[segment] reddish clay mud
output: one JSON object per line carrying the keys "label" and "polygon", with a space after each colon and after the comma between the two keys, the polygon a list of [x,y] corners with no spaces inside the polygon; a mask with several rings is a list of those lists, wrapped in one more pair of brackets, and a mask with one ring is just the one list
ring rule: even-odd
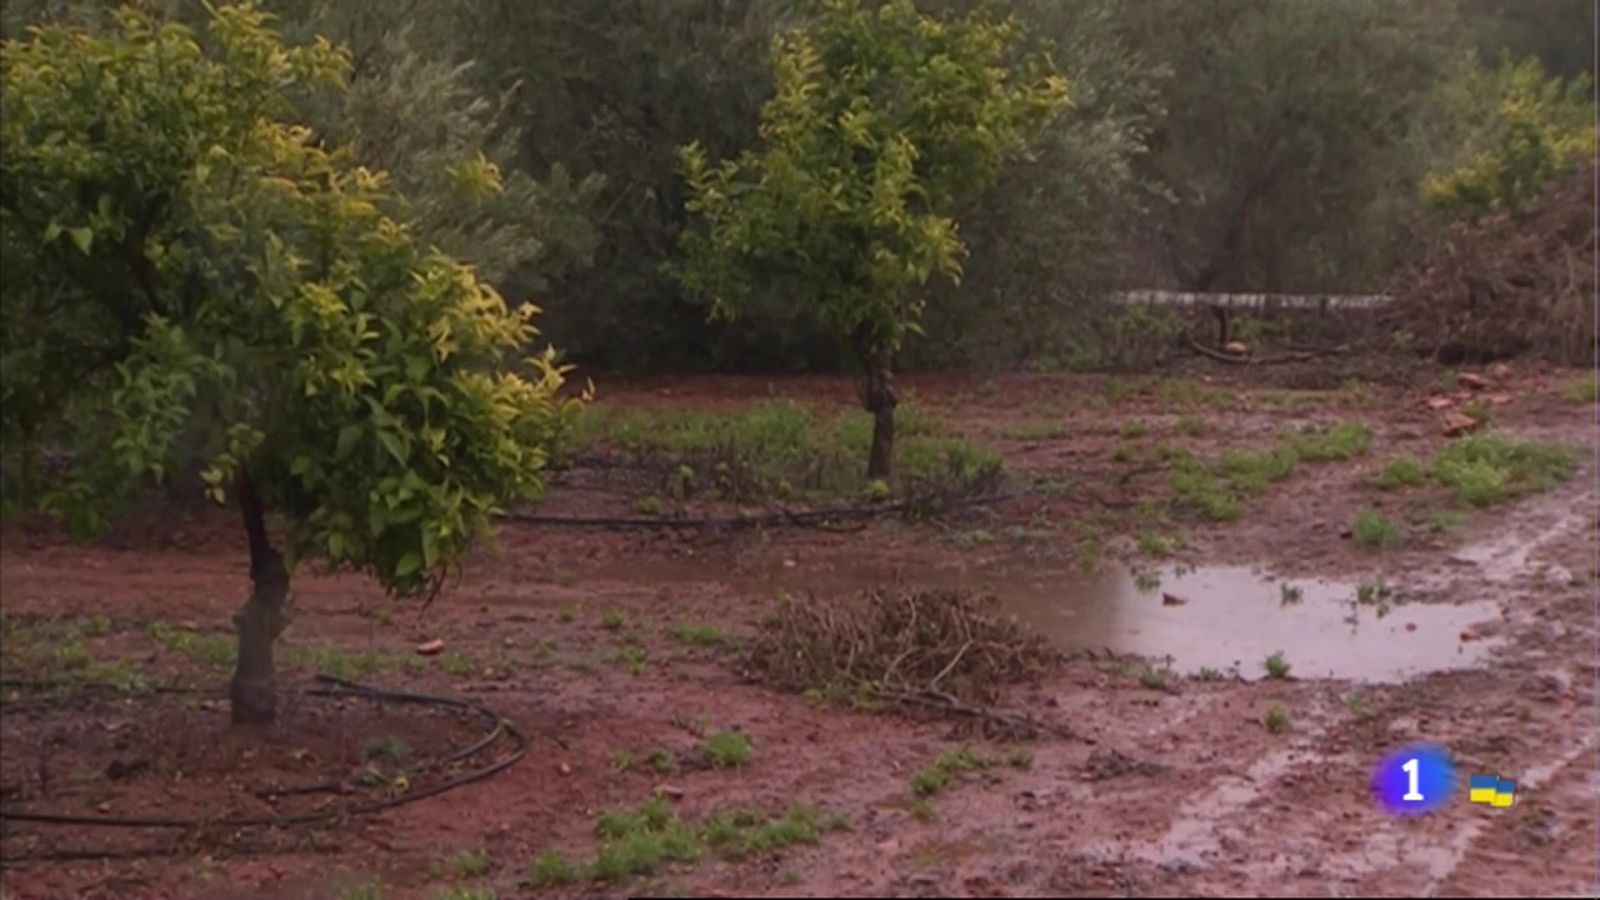
{"label": "reddish clay mud", "polygon": [[[614,531],[508,525],[427,610],[388,602],[363,578],[301,572],[283,652],[285,694],[339,660],[379,687],[469,698],[507,716],[531,741],[527,757],[498,777],[380,814],[274,835],[191,834],[173,856],[15,863],[5,869],[5,897],[335,897],[361,883],[380,883],[384,898],[426,898],[468,884],[509,896],[782,895],[1548,895],[1588,893],[1597,875],[1596,479],[1594,409],[1560,399],[1571,372],[1525,370],[1494,385],[1512,398],[1493,412],[1497,431],[1573,446],[1579,468],[1551,491],[1471,514],[1453,535],[1423,527],[1432,489],[1382,494],[1367,479],[1396,455],[1427,460],[1447,444],[1423,387],[1297,393],[1226,381],[1186,384],[1220,398],[1204,402],[1151,390],[1107,400],[1105,378],[909,376],[904,384],[942,426],[1000,450],[1010,480],[1060,476],[1075,488],[1029,494],[931,523],[878,519],[863,530]],[[418,758],[442,756],[480,736],[482,723],[438,712],[298,698],[265,741],[232,734],[221,701],[208,695],[93,695],[47,704],[7,698],[3,774],[7,807],[91,816],[220,816],[316,808],[339,795],[262,798],[260,789],[398,773],[374,742],[390,737]],[[853,711],[764,687],[747,671],[738,648],[674,637],[674,627],[707,624],[733,640],[750,639],[778,592],[845,593],[894,581],[979,589],[1071,651],[1069,662],[1003,700],[1077,734],[1009,745],[956,730],[957,722]],[[0,573],[7,624],[105,616],[84,644],[96,659],[129,658],[152,683],[221,687],[226,674],[151,638],[153,624],[222,640],[246,587],[244,542],[229,512],[171,503],[86,548],[39,524],[5,534]],[[529,864],[548,849],[578,864],[594,857],[599,813],[642,804],[663,787],[685,821],[736,805],[775,815],[797,802],[848,817],[851,830],[735,863],[708,856],[629,882],[523,887]],[[1168,560],[1140,554],[1136,501],[1160,497],[1167,480],[1112,460],[1116,446],[1170,442],[1208,459],[1227,449],[1263,449],[1291,424],[1359,420],[1373,431],[1367,454],[1301,467],[1223,525],[1180,517],[1151,528],[1182,537]],[[1520,782],[1516,806],[1501,810],[1456,801],[1435,816],[1395,821],[1373,803],[1368,775],[1385,752],[1415,741],[1444,745],[1463,774],[1497,774]],[[848,379],[717,378],[658,381],[602,392],[601,403],[626,408],[732,409],[777,394],[835,411],[855,403]],[[554,475],[545,514],[629,515],[639,492],[622,478],[580,469]],[[962,774],[917,815],[909,779],[940,753],[966,745],[1003,759],[1021,745],[1030,762]],[[134,848],[176,836],[15,824],[4,831],[7,854],[73,847]],[[1344,534],[1364,506],[1409,524],[1401,548],[1365,551]],[[696,764],[707,733],[743,731],[753,750],[749,766],[723,770]],[[489,871],[465,876],[440,866],[454,852],[483,852]],[[1089,522],[1105,542],[1096,573],[1079,565]],[[1363,603],[1355,595],[1378,580],[1403,603]],[[670,773],[636,762],[659,749],[681,761]],[[1281,649],[1289,678],[1265,678],[1264,657]],[[1040,421],[1061,426],[1048,438],[1019,437]],[[415,645],[441,639],[443,653],[419,658]],[[1262,725],[1275,708],[1286,722],[1277,734]]]}

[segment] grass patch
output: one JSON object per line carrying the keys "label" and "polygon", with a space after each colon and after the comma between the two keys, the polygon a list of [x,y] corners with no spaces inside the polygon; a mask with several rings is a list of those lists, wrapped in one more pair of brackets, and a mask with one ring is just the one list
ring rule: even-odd
{"label": "grass patch", "polygon": [[654,771],[660,774],[669,774],[678,770],[678,766],[675,755],[669,750],[662,748],[657,748],[651,752],[645,761]]}
{"label": "grass patch", "polygon": [[1298,430],[1285,437],[1285,444],[1295,452],[1300,459],[1310,462],[1348,460],[1365,454],[1370,446],[1371,432],[1366,426],[1353,422],[1340,422],[1325,428],[1316,427]]}
{"label": "grass patch", "polygon": [[1139,673],[1139,684],[1146,689],[1165,691],[1168,686],[1169,669],[1163,668],[1158,668],[1147,666]]}
{"label": "grass patch", "polygon": [[1452,490],[1459,501],[1469,506],[1484,507],[1528,494],[1544,491],[1570,476],[1574,462],[1570,453],[1562,448],[1546,444],[1518,441],[1494,435],[1481,435],[1457,439],[1438,455],[1431,469],[1432,476],[1440,483]]}
{"label": "grass patch", "polygon": [[1255,496],[1263,492],[1268,484],[1286,479],[1294,472],[1298,459],[1297,452],[1287,447],[1279,447],[1268,451],[1254,452],[1233,450],[1225,451],[1218,460],[1217,468],[1235,494],[1246,496]]}
{"label": "grass patch", "polygon": [[1600,373],[1591,373],[1568,384],[1562,390],[1562,397],[1569,402],[1583,404],[1592,404],[1600,400]]}
{"label": "grass patch", "polygon": [[1171,555],[1177,542],[1170,537],[1148,532],[1140,535],[1139,544],[1141,551],[1147,555],[1159,559],[1165,559]]}
{"label": "grass patch", "polygon": [[1352,536],[1356,544],[1363,549],[1376,550],[1388,549],[1399,545],[1404,537],[1399,526],[1374,508],[1368,507],[1359,511],[1352,527]]}
{"label": "grass patch", "polygon": [[530,867],[525,880],[526,885],[535,888],[542,888],[568,885],[576,882],[580,875],[578,869],[572,865],[559,853],[552,850],[540,854]]}
{"label": "grass patch", "polygon": [[925,798],[936,796],[961,772],[991,768],[995,765],[995,761],[962,748],[958,750],[945,753],[935,758],[930,764],[913,775],[911,781],[913,793],[916,797]]}
{"label": "grass patch", "polygon": [[479,878],[489,873],[491,867],[488,855],[480,851],[460,851],[447,856],[436,868],[436,872],[449,877],[459,879]]}
{"label": "grass patch", "polygon": [[736,768],[748,765],[752,756],[751,744],[747,735],[736,731],[722,731],[710,736],[704,746],[704,752],[708,763],[714,768]]}
{"label": "grass patch", "polygon": [[624,615],[618,611],[609,611],[602,615],[601,624],[602,628],[609,631],[618,631],[622,629],[626,623]]}
{"label": "grass patch", "polygon": [[1292,667],[1290,663],[1286,660],[1284,652],[1280,650],[1268,656],[1263,662],[1263,667],[1269,679],[1282,680],[1287,678]]}
{"label": "grass patch", "polygon": [[85,642],[109,634],[110,622],[102,616],[81,618],[66,618],[19,621],[13,618],[0,618],[0,654],[8,678],[24,678],[75,686],[107,686],[125,693],[141,691],[147,687],[147,680],[142,671],[126,660],[101,661]]}
{"label": "grass patch", "polygon": [[642,675],[649,658],[648,649],[641,645],[633,643],[628,643],[615,651],[612,658],[613,662],[626,669],[634,676]]}
{"label": "grass patch", "polygon": [[1027,441],[1034,441],[1055,440],[1065,438],[1069,433],[1065,425],[1052,422],[1032,422],[1008,432],[1006,436],[1016,440]]}
{"label": "grass patch", "polygon": [[[635,810],[610,810],[598,817],[595,830],[602,842],[586,874],[595,881],[617,883],[637,875],[653,874],[668,862],[695,863],[710,850],[730,860],[774,854],[790,846],[818,843],[824,834],[850,829],[849,819],[838,815],[825,816],[816,807],[803,804],[792,805],[783,815],[769,818],[755,811],[741,808],[712,811],[697,825],[683,821],[669,809],[666,798],[659,796]],[[551,850],[546,852],[532,865],[525,883],[534,887],[573,883],[584,874]]]}
{"label": "grass patch", "polygon": [[1280,605],[1285,607],[1297,605],[1301,603],[1303,599],[1303,590],[1301,587],[1284,582],[1280,587]]}
{"label": "grass patch", "polygon": [[1429,474],[1427,469],[1421,462],[1409,457],[1400,457],[1389,462],[1373,481],[1374,485],[1381,490],[1391,491],[1406,487],[1415,487],[1426,483]]}
{"label": "grass patch", "polygon": [[147,634],[158,644],[168,651],[184,656],[198,664],[220,672],[231,672],[235,666],[237,656],[235,641],[230,637],[218,635],[204,635],[194,631],[174,628],[163,621],[158,620],[148,625]]}
{"label": "grass patch", "polygon": [[1137,439],[1145,437],[1149,432],[1149,428],[1147,424],[1138,420],[1131,420],[1123,424],[1120,431],[1122,437],[1129,439]]}
{"label": "grass patch", "polygon": [[[825,419],[793,401],[773,400],[733,413],[707,413],[689,410],[626,413],[592,407],[583,413],[562,454],[569,457],[574,450],[599,446],[637,456],[663,456],[678,464],[662,484],[659,493],[685,499],[693,492],[709,492],[727,501],[744,502],[776,497],[859,497],[871,487],[861,470],[871,441],[872,421],[866,412],[853,411]],[[927,413],[912,400],[897,407],[896,482],[879,490],[885,497],[893,485],[911,493],[962,494],[989,487],[1001,468],[999,455],[960,439],[940,437]]]}
{"label": "grass patch", "polygon": [[1234,522],[1242,516],[1242,505],[1215,475],[1197,464],[1174,467],[1169,476],[1169,482],[1175,498],[1183,505],[1193,510],[1206,519],[1217,522]]}
{"label": "grass patch", "polygon": [[1291,729],[1291,721],[1289,715],[1282,707],[1274,705],[1267,710],[1262,720],[1264,727],[1269,734],[1277,735],[1285,733]]}
{"label": "grass patch", "polygon": [[1198,437],[1208,433],[1209,427],[1205,421],[1195,416],[1186,415],[1176,420],[1172,427],[1172,431],[1177,434],[1189,437]]}

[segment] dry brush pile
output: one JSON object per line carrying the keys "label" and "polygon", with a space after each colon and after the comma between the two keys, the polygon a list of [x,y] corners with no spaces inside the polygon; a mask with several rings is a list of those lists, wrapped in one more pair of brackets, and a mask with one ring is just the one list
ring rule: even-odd
{"label": "dry brush pile", "polygon": [[1061,655],[1000,611],[994,598],[953,590],[918,590],[899,586],[868,591],[854,598],[833,599],[786,597],[765,621],[752,651],[752,663],[765,681],[783,689],[854,701],[859,705],[887,704],[916,712],[950,714],[976,719],[1013,735],[1034,733],[1044,727],[1030,718],[991,709],[1001,687],[1027,680],[1059,662]]}
{"label": "dry brush pile", "polygon": [[1596,348],[1595,166],[1585,166],[1521,210],[1455,223],[1440,236],[1418,262],[1399,273],[1391,289],[1396,301],[1393,317],[1418,349],[1447,362],[1474,361],[1528,354],[1566,365],[1588,366],[1594,363]]}

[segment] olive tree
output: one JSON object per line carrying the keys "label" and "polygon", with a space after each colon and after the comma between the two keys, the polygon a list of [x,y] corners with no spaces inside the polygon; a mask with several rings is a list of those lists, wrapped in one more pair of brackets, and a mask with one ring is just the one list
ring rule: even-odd
{"label": "olive tree", "polygon": [[[396,596],[430,591],[505,503],[537,497],[548,444],[577,403],[556,397],[564,374],[549,351],[527,360],[524,348],[536,337],[532,305],[513,309],[469,267],[418,240],[406,223],[392,218],[384,174],[357,165],[293,118],[297,98],[342,82],[349,55],[325,41],[287,47],[258,9],[241,6],[214,9],[205,35],[123,8],[110,32],[50,25],[0,45],[0,249],[8,269],[0,290],[3,468],[8,499],[45,507],[88,535],[191,452],[203,451],[210,495],[238,506],[249,542],[251,590],[236,618],[239,657],[230,692],[235,723],[270,723],[277,707],[273,646],[288,622],[291,572],[307,559],[365,571]],[[455,173],[486,197],[499,190],[498,168],[486,163]]]}
{"label": "olive tree", "polygon": [[952,212],[993,180],[1001,164],[1066,103],[1066,85],[1043,56],[1019,52],[1020,30],[1014,21],[995,22],[980,12],[953,21],[920,14],[909,0],[872,5],[853,0],[820,0],[806,26],[777,35],[770,55],[776,94],[761,111],[758,146],[736,158],[712,165],[696,143],[681,150],[694,226],[682,236],[683,261],[674,268],[688,292],[710,299],[714,316],[735,316],[769,294],[822,320],[866,368],[862,404],[875,418],[868,477],[886,478],[892,466],[896,397],[892,383],[893,357],[907,334],[917,332],[924,299],[917,292],[935,274],[958,278],[964,251]]}

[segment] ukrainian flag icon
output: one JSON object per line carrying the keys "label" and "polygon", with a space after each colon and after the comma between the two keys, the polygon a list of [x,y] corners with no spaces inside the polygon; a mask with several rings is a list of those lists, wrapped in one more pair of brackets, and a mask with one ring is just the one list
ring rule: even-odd
{"label": "ukrainian flag icon", "polygon": [[1498,776],[1472,776],[1469,781],[1469,800],[1473,803],[1493,804],[1496,798],[1499,781]]}
{"label": "ukrainian flag icon", "polygon": [[1469,781],[1469,800],[1473,803],[1480,803],[1500,808],[1510,807],[1514,804],[1516,785],[1514,781],[1505,780],[1492,776],[1472,776]]}

